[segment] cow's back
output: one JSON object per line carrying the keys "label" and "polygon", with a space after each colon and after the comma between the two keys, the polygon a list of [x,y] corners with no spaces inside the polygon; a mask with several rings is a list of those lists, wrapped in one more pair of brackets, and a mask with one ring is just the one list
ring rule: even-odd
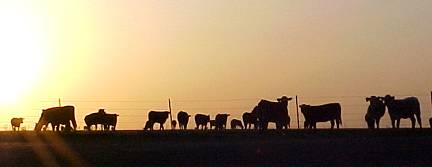
{"label": "cow's back", "polygon": [[310,118],[311,119],[318,122],[326,121],[334,119],[339,119],[341,115],[341,107],[339,103],[328,103],[330,104],[326,104],[317,106],[310,106],[309,116]]}
{"label": "cow's back", "polygon": [[207,124],[210,120],[209,116],[207,115],[200,114],[196,114],[195,116],[195,120],[196,124]]}
{"label": "cow's back", "polygon": [[153,122],[157,122],[162,124],[166,122],[167,118],[168,118],[169,112],[164,111],[162,112],[154,111],[150,111],[148,115],[148,119]]}

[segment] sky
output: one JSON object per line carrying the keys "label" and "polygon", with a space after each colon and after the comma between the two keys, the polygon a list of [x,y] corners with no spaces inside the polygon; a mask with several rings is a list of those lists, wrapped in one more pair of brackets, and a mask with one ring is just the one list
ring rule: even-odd
{"label": "sky", "polygon": [[[0,1],[0,57],[0,72],[2,78],[0,101],[0,129],[5,130],[10,127],[9,122],[12,117],[24,117],[24,127],[32,129],[43,108],[58,106],[59,97],[62,105],[75,105],[79,128],[84,126],[83,119],[85,115],[103,108],[110,112],[119,114],[118,129],[142,129],[149,110],[168,110],[167,100],[171,98],[174,114],[183,109],[191,114],[205,113],[213,116],[217,113],[231,113],[231,118],[241,118],[241,114],[252,109],[260,99],[274,100],[282,95],[299,96],[299,102],[315,105],[332,102],[342,102],[345,127],[367,127],[363,120],[368,104],[364,101],[365,96],[393,94],[398,97],[417,96],[421,101],[424,127],[431,114],[430,95],[432,80],[429,73],[432,69],[432,31],[432,13],[430,9],[432,2],[425,0],[406,1],[402,0],[388,1],[376,0],[355,1],[351,0],[319,1],[274,0],[266,1],[245,0],[235,1],[224,0],[216,1],[199,0],[183,1],[95,0],[59,1],[42,0],[38,1]],[[289,103],[290,116],[295,120],[295,101]],[[389,127],[388,115],[384,115],[383,127]],[[192,120],[188,127],[194,126]]]}

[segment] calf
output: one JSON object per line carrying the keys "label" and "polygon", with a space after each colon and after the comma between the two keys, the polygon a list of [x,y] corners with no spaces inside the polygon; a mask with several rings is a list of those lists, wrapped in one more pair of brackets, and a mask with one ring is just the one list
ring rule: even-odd
{"label": "calf", "polygon": [[23,118],[12,118],[11,120],[12,130],[15,131],[16,131],[16,128],[19,132],[20,124],[23,123]]}
{"label": "calf", "polygon": [[210,121],[210,115],[198,114],[196,114],[195,117],[196,129],[200,129],[200,126],[203,130],[206,129],[207,129],[207,125]]}
{"label": "calf", "polygon": [[237,129],[238,126],[240,129],[244,129],[243,124],[242,126],[242,121],[236,119],[232,119],[234,120],[231,120],[230,125],[231,125],[231,129]]}
{"label": "calf", "polygon": [[379,125],[381,117],[384,115],[385,111],[385,105],[381,98],[375,96],[371,96],[366,98],[366,102],[370,102],[367,112],[365,116],[365,121],[367,122],[368,128],[373,129],[375,128],[375,124],[376,124],[376,128],[379,129]]}
{"label": "calf", "polygon": [[415,123],[416,117],[420,128],[422,128],[421,118],[420,105],[419,100],[415,97],[409,97],[402,99],[395,99],[395,97],[390,95],[386,95],[385,97],[381,97],[384,99],[384,103],[388,110],[390,117],[392,125],[392,128],[395,128],[395,122],[398,129],[400,126],[400,119],[405,119],[409,118],[410,119],[412,124],[412,128],[415,128]]}
{"label": "calf", "polygon": [[189,120],[190,115],[189,115],[185,112],[184,111],[180,111],[177,115],[177,119],[179,124],[179,128],[182,129],[186,130],[187,129],[187,125]]}
{"label": "calf", "polygon": [[164,130],[164,126],[163,126],[168,118],[169,114],[169,112],[167,111],[150,111],[148,115],[148,122],[146,123],[146,127],[143,129],[147,129],[147,125],[152,127],[149,129],[153,129],[154,122],[155,123],[159,123],[160,125],[160,130]]}
{"label": "calf", "polygon": [[216,126],[216,130],[221,130],[226,129],[227,120],[228,116],[231,116],[228,114],[217,114],[215,118]]}
{"label": "calf", "polygon": [[317,106],[313,106],[304,104],[300,105],[301,111],[303,113],[305,120],[304,124],[305,128],[316,129],[316,123],[319,122],[325,122],[330,121],[332,130],[334,126],[336,120],[336,125],[339,130],[339,124],[342,124],[341,115],[341,107],[339,103],[329,103],[331,104],[326,104]]}

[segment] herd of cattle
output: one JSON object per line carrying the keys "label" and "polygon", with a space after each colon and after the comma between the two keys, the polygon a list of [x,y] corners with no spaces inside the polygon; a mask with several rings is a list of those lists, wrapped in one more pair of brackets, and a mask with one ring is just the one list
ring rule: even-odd
{"label": "herd of cattle", "polygon": [[[415,128],[415,122],[418,122],[420,129],[422,126],[420,112],[420,105],[419,100],[415,97],[410,97],[396,100],[394,96],[387,95],[383,97],[373,96],[366,98],[366,102],[370,102],[364,119],[369,129],[379,128],[380,120],[384,115],[387,108],[391,121],[392,128],[399,128],[401,119],[410,119],[412,124],[412,128]],[[231,129],[255,129],[266,130],[270,122],[275,123],[277,129],[289,129],[291,120],[288,114],[288,102],[293,99],[283,96],[275,102],[266,100],[262,100],[255,106],[251,112],[245,112],[242,116],[242,120],[234,119],[231,120]],[[332,130],[335,124],[338,129],[341,124],[342,126],[341,107],[340,103],[331,103],[327,104],[315,106],[304,104],[299,106],[304,118],[304,129],[316,129],[317,122],[330,122]],[[65,106],[63,107],[56,107],[43,110],[39,120],[34,129],[36,131],[46,130],[50,123],[53,131],[64,131],[76,130],[77,125],[73,106]],[[85,116],[84,120],[86,124],[84,130],[92,130],[92,126],[96,131],[99,124],[102,130],[115,130],[116,127],[118,114],[108,114],[102,108],[99,111]],[[226,129],[229,114],[217,114],[214,120],[210,120],[210,115],[204,114],[196,114],[194,117],[195,125],[195,129],[212,129],[221,130]],[[167,111],[150,111],[148,114],[148,121],[145,123],[144,130],[153,130],[154,124],[159,124],[159,128],[162,130],[171,113]],[[177,115],[177,121],[171,121],[171,127],[175,128],[178,120],[179,128],[185,130],[188,125],[191,115],[181,110]],[[13,130],[19,129],[21,123],[23,123],[23,118],[13,118],[11,122]],[[428,120],[432,128],[432,118]]]}

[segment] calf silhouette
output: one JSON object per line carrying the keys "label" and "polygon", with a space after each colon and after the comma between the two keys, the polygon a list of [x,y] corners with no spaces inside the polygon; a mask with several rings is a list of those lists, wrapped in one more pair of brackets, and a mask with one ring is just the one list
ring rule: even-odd
{"label": "calf silhouette", "polygon": [[87,126],[86,127],[87,130],[91,130],[91,128],[94,124],[96,131],[97,129],[97,125],[102,125],[101,131],[102,130],[115,130],[115,126],[116,128],[118,114],[108,114],[103,110],[105,109],[100,109],[98,112],[89,114],[85,116],[84,121],[85,122]]}
{"label": "calf silhouette", "polygon": [[184,111],[180,111],[177,115],[177,119],[179,124],[179,128],[185,130],[187,129],[187,127],[190,115],[189,115],[185,112]]}
{"label": "calf silhouette", "polygon": [[330,121],[332,130],[334,126],[336,120],[336,125],[339,130],[339,124],[342,124],[341,113],[341,107],[339,103],[329,103],[331,104],[326,104],[317,106],[313,106],[304,104],[300,105],[301,111],[304,116],[305,120],[304,124],[306,129],[307,128],[312,129],[312,128],[316,129],[316,123],[319,122],[325,122]]}
{"label": "calf silhouette", "polygon": [[173,120],[171,122],[171,127],[174,129],[176,129],[177,123],[177,121]]}
{"label": "calf silhouette", "polygon": [[216,130],[222,130],[226,129],[227,120],[228,116],[231,116],[228,114],[217,114],[215,118],[216,128]]}
{"label": "calf silhouette", "polygon": [[258,108],[254,109],[252,113],[257,116],[259,124],[259,128],[264,130],[268,128],[268,122],[272,122],[276,123],[276,129],[284,129],[282,128],[288,129],[290,120],[288,113],[288,102],[293,99],[285,96],[282,97],[277,99],[277,102],[273,102],[265,100],[261,100],[258,104]]}
{"label": "calf silhouette", "polygon": [[23,123],[23,118],[12,118],[11,120],[12,130],[14,131],[18,130],[19,132],[20,128],[20,124]]}
{"label": "calf silhouette", "polygon": [[234,120],[231,120],[230,125],[231,125],[231,129],[237,129],[238,126],[240,129],[244,129],[243,124],[242,126],[242,121],[236,119],[232,119]]}
{"label": "calf silhouette", "polygon": [[[257,126],[258,122],[258,119],[256,115],[252,113],[254,113],[255,112],[250,113],[246,112],[242,115],[243,122],[246,130],[247,129],[251,129],[252,126],[252,124],[254,129],[257,129],[258,125]],[[253,109],[256,110],[257,110],[258,107],[257,106]]]}
{"label": "calf silhouette", "polygon": [[422,128],[421,118],[420,105],[419,100],[415,97],[409,97],[402,99],[395,99],[395,97],[390,95],[386,95],[385,97],[382,97],[387,108],[389,113],[392,125],[392,128],[399,128],[400,126],[400,119],[405,119],[409,118],[410,119],[412,124],[412,128],[415,128],[415,123],[416,117],[420,128]]}
{"label": "calf silhouette", "polygon": [[200,129],[200,126],[202,130],[207,129],[207,125],[210,121],[210,115],[198,114],[196,114],[195,117],[196,129]]}
{"label": "calf silhouette", "polygon": [[381,127],[379,126],[380,120],[383,116],[385,112],[385,105],[381,98],[375,96],[371,96],[366,98],[366,102],[369,102],[370,104],[368,108],[367,112],[365,116],[365,121],[367,122],[368,128],[373,129],[375,128],[375,123],[378,130]]}

